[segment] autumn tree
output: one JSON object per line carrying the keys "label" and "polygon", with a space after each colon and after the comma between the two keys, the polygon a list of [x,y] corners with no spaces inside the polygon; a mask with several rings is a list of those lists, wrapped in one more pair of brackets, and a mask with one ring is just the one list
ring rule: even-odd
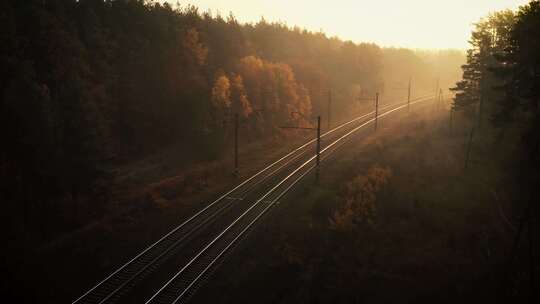
{"label": "autumn tree", "polygon": [[375,166],[369,169],[365,175],[358,175],[351,181],[347,183],[343,196],[344,203],[340,208],[335,211],[329,220],[331,229],[344,232],[354,230],[360,226],[373,225],[376,217],[376,200],[377,194],[392,176],[390,168],[383,168]]}
{"label": "autumn tree", "polygon": [[26,1],[6,0],[0,3],[0,63],[3,72],[0,76],[0,125],[6,148],[0,150],[0,180],[8,190],[0,194],[0,198],[13,208],[6,214],[18,214],[8,221],[20,222],[19,217],[28,217],[47,229],[35,229],[34,233],[52,235],[84,224],[109,212],[108,189],[115,166],[132,162],[163,150],[181,148],[185,160],[219,159],[229,141],[231,115],[239,113],[244,128],[260,139],[285,135],[278,127],[285,125],[311,125],[318,114],[326,118],[328,91],[332,88],[334,120],[352,116],[359,88],[373,92],[381,88],[384,53],[378,45],[348,42],[316,32],[263,20],[253,24],[241,24],[232,14],[225,17],[200,12],[195,6],[172,6],[155,1],[135,0],[30,0]]}
{"label": "autumn tree", "polygon": [[254,56],[248,56],[240,60],[237,70],[244,82],[247,97],[251,100],[252,106],[262,110],[262,115],[264,119],[263,123],[267,129],[267,131],[285,124],[292,122],[297,122],[310,123],[306,121],[311,115],[311,100],[309,94],[305,88],[296,81],[292,68],[286,64],[282,63],[270,63]]}

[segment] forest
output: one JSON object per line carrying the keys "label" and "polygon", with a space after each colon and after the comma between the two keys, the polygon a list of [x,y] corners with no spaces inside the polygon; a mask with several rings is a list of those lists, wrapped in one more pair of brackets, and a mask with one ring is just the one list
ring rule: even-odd
{"label": "forest", "polygon": [[540,43],[540,1],[532,1],[527,5],[522,7],[516,12],[509,10],[492,13],[476,23],[470,39],[471,48],[467,52],[467,63],[462,66],[463,72],[462,79],[451,89],[456,94],[453,104],[453,110],[464,113],[472,123],[471,137],[477,132],[494,140],[489,144],[497,149],[510,151],[505,161],[508,178],[513,179],[506,187],[515,189],[513,200],[516,208],[527,217],[531,214],[537,214],[538,210],[534,205],[534,192],[540,183],[538,179],[540,134]]}
{"label": "forest", "polygon": [[[1,289],[17,299],[25,291],[21,301],[53,303],[78,297],[83,290],[171,229],[217,195],[310,139],[319,116],[323,131],[374,109],[374,96],[380,96],[381,106],[407,101],[408,88],[413,99],[427,97],[438,102],[382,122],[378,130],[362,133],[327,166],[316,183],[303,183],[289,195],[297,204],[282,204],[276,217],[252,230],[258,237],[248,246],[240,246],[224,269],[195,300],[205,303],[253,302],[251,296],[260,296],[261,303],[390,302],[475,302],[530,299],[535,291],[539,229],[536,190],[540,184],[540,1],[534,0],[516,10],[496,11],[475,22],[467,49],[410,49],[349,40],[276,21],[240,22],[235,15],[202,10],[193,5],[150,0],[4,0],[0,4],[0,133],[4,143],[0,152],[1,234],[6,241],[0,267],[7,275],[0,279]],[[231,166],[235,140],[239,121],[243,174]],[[260,182],[262,189],[295,164],[292,160]],[[156,286],[144,285],[130,296],[134,298]],[[201,224],[199,239],[202,245],[207,227]],[[270,280],[275,293],[265,293]],[[308,129],[292,131],[284,127]]]}
{"label": "forest", "polygon": [[133,0],[86,0],[2,1],[0,20],[2,31],[0,53],[2,69],[0,115],[2,137],[6,143],[0,153],[0,179],[4,189],[1,194],[6,216],[2,223],[8,236],[27,234],[32,239],[49,239],[105,216],[110,202],[108,183],[111,177],[111,168],[146,156],[168,147],[182,147],[187,161],[217,159],[231,142],[233,115],[238,113],[251,139],[287,136],[278,126],[285,124],[310,124],[317,115],[326,115],[326,103],[331,90],[336,120],[369,103],[355,101],[358,96],[372,96],[377,92],[386,93],[387,99],[405,98],[406,92],[393,89],[412,79],[415,96],[434,88],[440,70],[442,88],[459,77],[458,65],[465,60],[461,51],[418,52],[406,49],[384,48],[368,43],[357,44],[280,23],[271,23],[262,19],[254,24],[240,24],[232,14],[225,17],[200,11],[194,6],[172,6],[151,1]]}

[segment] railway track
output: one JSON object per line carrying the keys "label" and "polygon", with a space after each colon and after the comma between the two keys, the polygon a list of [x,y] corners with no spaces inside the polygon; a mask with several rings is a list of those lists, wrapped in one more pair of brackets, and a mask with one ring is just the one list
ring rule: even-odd
{"label": "railway track", "polygon": [[[147,303],[178,303],[183,301],[215,264],[249,229],[258,220],[292,187],[313,169],[316,139],[313,139],[274,162],[241,183],[217,199],[183,222],[112,273],[77,299],[72,303],[113,303],[118,301],[120,297],[153,271],[171,256],[175,254],[199,234],[206,229],[205,235],[215,236],[182,267]],[[321,151],[323,159],[339,146],[351,134],[371,123],[375,119],[369,119],[375,112],[369,112],[329,130],[321,135],[324,147]],[[222,215],[231,210],[239,214],[232,223],[224,222],[220,228],[211,227]],[[405,103],[381,106],[379,118],[406,107]],[[432,97],[422,97],[410,103],[412,104],[428,100]],[[260,197],[256,190],[264,194]]]}
{"label": "railway track", "polygon": [[[221,258],[240,240],[258,220],[263,216],[291,189],[303,178],[314,169],[316,156],[311,156],[253,203],[250,207],[241,214],[230,224],[225,228],[188,262],[144,304],[170,304],[185,303],[193,293],[200,282],[216,265]],[[323,160],[329,156],[341,146],[352,134],[374,122],[375,119],[369,119],[340,136],[327,145],[321,152]],[[393,108],[379,115],[381,118],[408,106],[402,105]],[[418,100],[410,104],[415,104],[426,100]]]}

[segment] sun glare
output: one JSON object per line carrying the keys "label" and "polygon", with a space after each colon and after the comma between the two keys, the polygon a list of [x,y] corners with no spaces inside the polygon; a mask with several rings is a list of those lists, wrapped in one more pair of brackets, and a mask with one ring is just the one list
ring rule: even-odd
{"label": "sun glare", "polygon": [[445,1],[435,0],[388,1],[344,0],[327,1],[315,0],[298,0],[294,1],[284,0],[265,1],[259,0],[246,1],[242,0],[191,0],[180,4],[190,3],[205,11],[227,15],[231,12],[242,22],[256,22],[263,17],[269,21],[284,22],[291,26],[297,26],[314,31],[322,31],[331,36],[338,36],[343,39],[358,42],[373,42],[382,46],[435,49],[454,48],[464,49],[468,47],[469,34],[474,22],[492,11],[504,9],[514,9],[528,2],[524,0],[476,0],[472,1],[462,0]]}

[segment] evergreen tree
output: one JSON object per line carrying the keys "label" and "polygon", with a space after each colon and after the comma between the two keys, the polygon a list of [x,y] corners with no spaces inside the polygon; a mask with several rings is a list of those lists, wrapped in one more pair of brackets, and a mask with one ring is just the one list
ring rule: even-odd
{"label": "evergreen tree", "polygon": [[486,110],[492,115],[495,103],[500,97],[491,89],[502,84],[492,71],[499,66],[499,62],[495,59],[508,47],[509,39],[509,34],[514,22],[514,13],[511,11],[503,11],[491,14],[475,25],[475,29],[472,33],[470,43],[472,48],[467,51],[467,63],[462,66],[463,72],[463,77],[451,90],[455,92],[455,97],[453,107],[458,110],[466,110],[470,113],[476,112],[479,125],[484,120]]}

